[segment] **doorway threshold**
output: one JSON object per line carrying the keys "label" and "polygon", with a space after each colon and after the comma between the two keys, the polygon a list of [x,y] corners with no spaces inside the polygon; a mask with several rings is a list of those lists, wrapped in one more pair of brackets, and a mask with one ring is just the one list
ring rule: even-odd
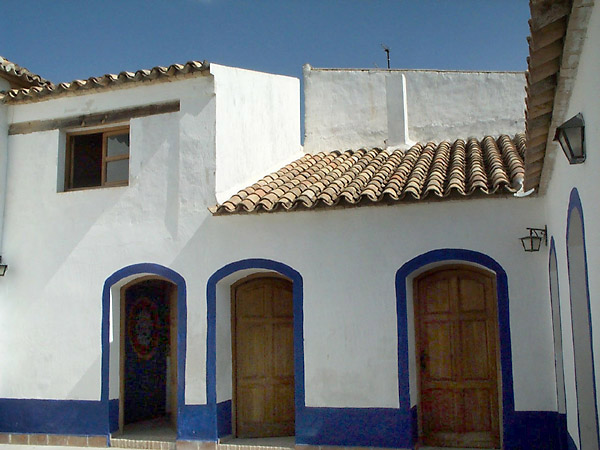
{"label": "doorway threshold", "polygon": [[171,424],[168,417],[158,418],[125,425],[123,431],[110,436],[110,447],[125,448],[163,450],[175,450],[176,446],[176,433]]}
{"label": "doorway threshold", "polygon": [[241,438],[227,437],[219,441],[219,450],[249,450],[253,448],[267,448],[270,450],[280,449],[287,450],[295,448],[295,436],[286,436],[282,437],[247,438]]}

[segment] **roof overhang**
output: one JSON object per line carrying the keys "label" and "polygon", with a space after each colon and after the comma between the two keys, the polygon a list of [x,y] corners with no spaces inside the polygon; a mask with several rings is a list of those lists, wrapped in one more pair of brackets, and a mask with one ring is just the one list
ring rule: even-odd
{"label": "roof overhang", "polygon": [[531,35],[528,39],[530,54],[528,61],[526,96],[526,127],[527,149],[525,156],[525,191],[536,188],[541,194],[545,191],[554,163],[557,147],[553,141],[555,128],[569,118],[565,117],[572,89],[577,73],[579,58],[582,49],[593,4],[585,0],[530,0],[531,18],[529,22]]}

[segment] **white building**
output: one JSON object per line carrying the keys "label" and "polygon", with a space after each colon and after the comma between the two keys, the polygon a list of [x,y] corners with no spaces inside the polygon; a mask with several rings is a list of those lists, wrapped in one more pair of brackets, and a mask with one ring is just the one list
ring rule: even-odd
{"label": "white building", "polygon": [[[0,211],[0,255],[9,268],[0,282],[0,444],[107,446],[137,445],[127,438],[127,425],[160,417],[176,431],[178,447],[214,447],[227,436],[290,436],[304,450],[319,446],[410,448],[419,445],[520,448],[598,448],[598,313],[600,306],[594,276],[600,266],[595,199],[600,107],[594,95],[598,90],[600,8],[589,3],[532,2],[530,71],[524,73],[315,69],[305,66],[306,145],[300,147],[299,80],[198,62],[54,85],[5,60],[0,60]],[[570,166],[553,140],[556,127],[581,111],[585,120],[586,163]],[[548,243],[537,252],[525,253],[518,238],[547,224]],[[527,83],[527,111],[523,118],[523,86]],[[533,195],[512,195],[535,187]]]}

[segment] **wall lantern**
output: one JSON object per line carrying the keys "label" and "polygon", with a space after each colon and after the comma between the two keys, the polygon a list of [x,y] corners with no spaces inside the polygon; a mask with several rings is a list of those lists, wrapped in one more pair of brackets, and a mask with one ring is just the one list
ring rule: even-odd
{"label": "wall lantern", "polygon": [[579,164],[584,162],[586,158],[584,136],[584,122],[583,115],[580,113],[575,116],[556,128],[554,140],[558,140],[570,164]]}
{"label": "wall lantern", "polygon": [[2,258],[0,255],[0,276],[4,276],[7,270],[8,266],[6,264],[2,264]]}
{"label": "wall lantern", "polygon": [[547,246],[547,225],[543,229],[539,228],[527,228],[529,235],[524,237],[520,238],[524,251],[529,252],[536,252],[540,250],[541,244],[543,241],[545,246]]}

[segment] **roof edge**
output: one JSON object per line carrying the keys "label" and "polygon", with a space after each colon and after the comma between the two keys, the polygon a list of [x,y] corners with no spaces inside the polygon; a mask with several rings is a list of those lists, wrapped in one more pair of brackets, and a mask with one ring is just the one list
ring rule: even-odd
{"label": "roof edge", "polygon": [[184,64],[173,64],[169,66],[156,66],[150,69],[143,69],[132,72],[124,71],[117,74],[108,74],[98,77],[91,77],[85,80],[74,80],[70,82],[31,87],[32,88],[13,89],[6,92],[0,101],[11,104],[37,102],[69,95],[82,95],[87,93],[123,87],[127,85],[142,83],[166,81],[173,78],[187,77],[210,70],[210,62],[205,61],[189,61]]}

